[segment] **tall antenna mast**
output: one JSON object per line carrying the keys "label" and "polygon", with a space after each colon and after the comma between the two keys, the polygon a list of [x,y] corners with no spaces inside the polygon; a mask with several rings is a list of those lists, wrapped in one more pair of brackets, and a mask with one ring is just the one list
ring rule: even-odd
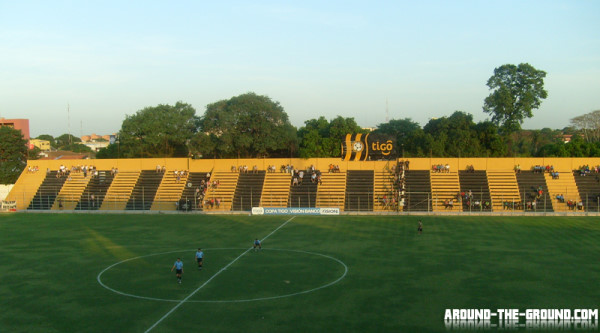
{"label": "tall antenna mast", "polygon": [[388,100],[386,96],[386,123],[390,122],[389,121],[389,115]]}
{"label": "tall antenna mast", "polygon": [[70,104],[68,104],[68,124],[69,140],[69,145],[72,144],[71,130],[70,127]]}

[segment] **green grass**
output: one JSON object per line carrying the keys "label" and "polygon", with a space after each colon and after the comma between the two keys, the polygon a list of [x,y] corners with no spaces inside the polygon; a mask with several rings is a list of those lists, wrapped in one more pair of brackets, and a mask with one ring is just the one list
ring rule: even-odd
{"label": "green grass", "polygon": [[[446,332],[443,317],[445,308],[598,308],[600,272],[597,256],[600,251],[600,223],[596,217],[473,217],[355,216],[309,217],[298,216],[267,239],[261,252],[248,252],[213,279],[157,325],[153,332],[236,332],[247,331],[270,332]],[[142,299],[120,295],[104,288],[97,282],[97,275],[109,266],[127,259],[143,256],[117,265],[101,274],[102,283],[123,293],[153,298],[182,300],[250,247],[254,238],[263,238],[291,217],[173,215],[0,214],[0,332],[144,332],[179,303]],[[344,274],[345,268],[339,262],[323,256],[286,250],[307,251],[337,258],[348,266],[347,275],[335,285],[291,297],[276,298],[316,288],[334,281]],[[170,269],[178,255],[184,260],[183,284],[179,285]],[[205,270],[197,271],[194,260],[195,247],[206,248]],[[271,299],[247,302],[204,303],[199,301],[247,300],[257,298]],[[423,220],[424,234],[416,235],[417,219]]]}

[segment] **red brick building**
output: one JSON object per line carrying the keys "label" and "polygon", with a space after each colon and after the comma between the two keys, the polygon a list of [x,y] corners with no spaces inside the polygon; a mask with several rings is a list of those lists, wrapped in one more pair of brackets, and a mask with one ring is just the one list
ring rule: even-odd
{"label": "red brick building", "polygon": [[30,137],[29,124],[29,119],[10,119],[0,118],[0,126],[7,126],[21,131],[23,135],[25,140],[29,141]]}

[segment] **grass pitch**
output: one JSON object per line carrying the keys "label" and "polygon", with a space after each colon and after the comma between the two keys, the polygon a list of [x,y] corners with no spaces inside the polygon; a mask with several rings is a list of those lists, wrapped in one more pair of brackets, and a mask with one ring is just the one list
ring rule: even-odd
{"label": "grass pitch", "polygon": [[[340,216],[328,217],[298,216],[269,236],[260,252],[245,252],[256,238],[264,238],[288,220],[290,216],[121,215],[74,214],[0,214],[0,332],[144,332],[156,324],[151,332],[234,332],[247,331],[270,332],[446,332],[443,317],[446,308],[598,308],[600,272],[598,257],[600,250],[600,223],[596,217],[538,217]],[[179,285],[170,269],[178,256],[184,261],[183,283]],[[197,270],[193,255],[198,247],[205,249],[205,262],[203,271]],[[419,236],[416,231],[419,218],[424,222],[424,232]]]}

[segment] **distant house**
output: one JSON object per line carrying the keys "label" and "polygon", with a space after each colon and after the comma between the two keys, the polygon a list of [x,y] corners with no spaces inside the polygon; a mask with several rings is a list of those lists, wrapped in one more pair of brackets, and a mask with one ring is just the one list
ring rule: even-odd
{"label": "distant house", "polygon": [[85,135],[81,137],[82,142],[79,144],[82,144],[88,147],[94,151],[97,152],[102,149],[107,147],[111,142],[111,137],[114,138],[115,134],[110,135],[106,135],[100,136],[96,134],[92,134],[90,135]]}
{"label": "distant house", "polygon": [[572,137],[572,135],[568,134],[563,134],[562,137],[563,142],[566,143],[570,142]]}
{"label": "distant house", "polygon": [[51,148],[50,143],[51,142],[47,140],[35,139],[31,139],[29,143],[38,148],[42,151],[49,151]]}
{"label": "distant house", "polygon": [[98,142],[94,141],[89,141],[87,142],[81,142],[80,144],[84,145],[88,147],[94,151],[97,152],[101,149],[106,148],[109,144],[109,142],[107,141],[102,141]]}

